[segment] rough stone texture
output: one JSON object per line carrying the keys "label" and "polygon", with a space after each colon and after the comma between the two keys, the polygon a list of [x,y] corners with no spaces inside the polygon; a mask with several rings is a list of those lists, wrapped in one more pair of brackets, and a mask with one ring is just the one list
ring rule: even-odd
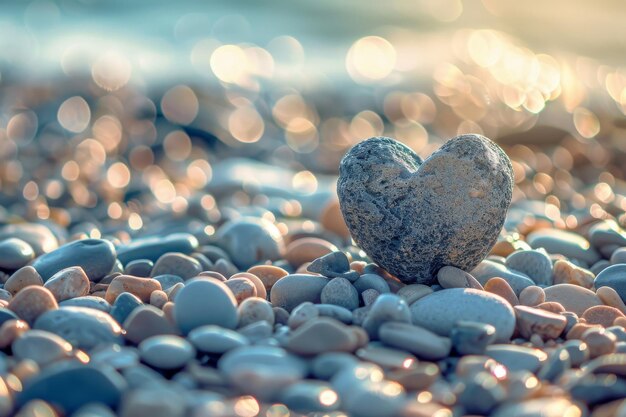
{"label": "rough stone texture", "polygon": [[512,197],[513,175],[510,160],[496,144],[479,135],[462,135],[449,141],[425,161],[407,147],[390,138],[376,137],[365,141],[352,148],[342,160],[337,188],[343,215],[356,242],[374,261],[405,282],[436,284],[436,273],[443,266],[449,265],[470,271],[487,255],[494,244],[504,223],[506,213]]}

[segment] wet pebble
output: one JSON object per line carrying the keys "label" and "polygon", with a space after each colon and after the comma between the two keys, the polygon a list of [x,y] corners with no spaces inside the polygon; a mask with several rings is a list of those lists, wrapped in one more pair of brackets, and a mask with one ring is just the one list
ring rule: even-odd
{"label": "wet pebble", "polygon": [[195,328],[203,325],[212,324],[227,328],[235,328],[238,322],[237,307],[237,303],[234,297],[228,288],[223,283],[210,279],[199,278],[188,282],[185,287],[181,289],[176,297],[176,301],[174,307],[174,316],[177,326],[185,335]]}
{"label": "wet pebble", "polygon": [[35,257],[35,253],[32,247],[28,243],[21,239],[17,238],[9,238],[4,240],[0,239],[0,268],[7,270],[16,270],[24,266]]}
{"label": "wet pebble", "polygon": [[85,239],[68,243],[51,252],[45,254],[35,259],[32,265],[38,272],[41,276],[44,282],[61,270],[66,268],[80,266],[91,281],[98,281],[110,272],[115,264],[116,256],[116,252],[114,247],[109,241],[101,239]]}

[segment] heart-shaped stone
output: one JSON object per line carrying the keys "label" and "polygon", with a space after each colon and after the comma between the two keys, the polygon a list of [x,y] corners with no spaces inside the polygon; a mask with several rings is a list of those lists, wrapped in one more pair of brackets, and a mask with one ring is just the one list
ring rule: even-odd
{"label": "heart-shaped stone", "polygon": [[408,147],[390,138],[374,137],[357,144],[342,158],[337,189],[343,216],[356,243],[379,265],[405,282],[432,284],[436,282],[436,274],[441,267],[448,265],[470,271],[488,254],[502,228],[513,191],[513,172],[509,158],[499,146],[483,136],[470,134],[459,136],[449,141],[424,161]]}

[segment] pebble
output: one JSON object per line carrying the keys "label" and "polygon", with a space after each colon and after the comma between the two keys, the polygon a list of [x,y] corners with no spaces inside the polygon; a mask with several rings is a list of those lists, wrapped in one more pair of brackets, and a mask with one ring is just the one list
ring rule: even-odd
{"label": "pebble", "polygon": [[576,259],[592,264],[601,259],[600,255],[596,251],[585,238],[575,233],[556,229],[542,229],[531,233],[527,237],[527,241],[530,246],[534,248],[544,248],[549,254],[560,254],[570,258]]}
{"label": "pebble", "polygon": [[128,244],[117,246],[117,258],[125,265],[134,260],[145,259],[155,262],[163,255],[170,252],[177,252],[185,254],[189,254],[198,247],[198,239],[189,233],[173,233],[165,236],[157,236],[143,237],[134,239]]}
{"label": "pebble", "polygon": [[557,302],[561,304],[565,310],[573,312],[580,316],[589,308],[595,306],[600,305],[603,303],[594,292],[579,286],[571,284],[558,284],[544,289],[547,302]]}
{"label": "pebble", "polygon": [[351,352],[355,350],[358,342],[354,334],[349,327],[334,319],[326,317],[320,317],[314,320],[310,320],[297,327],[289,336],[285,347],[290,351],[302,355],[315,355],[326,352]]}
{"label": "pebble", "polygon": [[528,371],[533,373],[537,372],[547,359],[547,354],[539,349],[522,346],[497,344],[486,347],[485,355],[504,365],[510,372],[523,371]]}
{"label": "pebble", "polygon": [[522,336],[528,339],[534,334],[538,334],[544,340],[551,339],[555,339],[559,337],[565,329],[567,322],[564,316],[528,306],[514,306],[517,319],[517,328]]}
{"label": "pebble", "polygon": [[49,311],[41,315],[35,322],[33,328],[48,331],[58,335],[70,343],[76,348],[83,349],[88,351],[99,345],[113,343],[123,344],[122,330],[118,323],[108,314],[98,310],[82,307],[63,307],[58,309]]}
{"label": "pebble", "polygon": [[7,308],[1,307],[0,308],[0,325],[9,320],[17,320],[18,316],[12,311]]}
{"label": "pebble", "polygon": [[240,269],[244,270],[254,265],[268,260],[273,261],[281,258],[285,251],[283,239],[282,235],[276,226],[271,222],[262,218],[244,217],[239,219],[227,222],[219,228],[216,237],[217,241],[220,245],[229,255],[233,263]]}
{"label": "pebble", "polygon": [[396,294],[405,300],[408,305],[412,304],[416,301],[434,292],[431,287],[421,284],[411,284],[405,286],[398,290]]}
{"label": "pebble", "polygon": [[16,395],[16,402],[18,407],[22,407],[31,400],[39,399],[60,408],[66,415],[70,415],[80,408],[88,404],[97,403],[114,408],[119,404],[122,394],[126,391],[127,385],[123,378],[111,368],[91,366],[78,363],[68,364],[62,364],[56,365],[37,375],[26,384],[23,390]]}
{"label": "pebble", "polygon": [[624,302],[626,302],[626,278],[626,264],[616,264],[605,269],[596,276],[594,283],[596,289],[606,286],[613,288]]}
{"label": "pebble", "polygon": [[462,320],[457,322],[450,332],[450,339],[455,350],[462,355],[482,355],[487,346],[495,342],[496,335],[496,331],[495,327],[489,324]]}
{"label": "pebble", "polygon": [[382,380],[384,381],[375,382],[356,387],[344,400],[343,405],[348,415],[352,415],[366,417],[392,417],[397,416],[406,400],[404,390],[402,386],[395,382]]}
{"label": "pebble", "polygon": [[[469,273],[452,266],[445,266],[438,271],[437,276],[438,283],[444,288],[472,288],[482,290],[483,286]],[[418,283],[413,285],[419,285]]]}
{"label": "pebble", "polygon": [[582,336],[581,340],[588,345],[590,357],[594,358],[614,352],[617,340],[614,334],[603,329],[599,328],[600,329],[587,330]]}
{"label": "pebble", "polygon": [[593,276],[596,276],[605,269],[612,265],[611,264],[609,260],[602,259],[591,266],[589,270],[591,273],[596,274]]}
{"label": "pebble", "polygon": [[323,316],[332,318],[340,321],[346,324],[351,324],[353,320],[353,315],[351,311],[343,307],[331,304],[317,304],[314,306],[318,309],[319,316]]}
{"label": "pebble", "polygon": [[515,328],[515,315],[513,309],[507,301],[497,295],[473,289],[465,289],[456,288],[441,290],[425,297],[412,304],[410,308],[413,324],[426,328],[442,336],[448,336],[458,321],[464,320],[490,324],[496,328],[496,342],[505,342],[509,340]]}
{"label": "pebble", "polygon": [[499,403],[504,402],[506,394],[503,387],[498,384],[498,380],[492,375],[486,372],[479,372],[464,382],[465,385],[463,391],[459,393],[458,399],[458,403],[463,406],[467,413],[478,415],[489,415]]}
{"label": "pebble", "polygon": [[232,384],[243,392],[256,396],[261,399],[273,397],[284,391],[285,388],[302,379],[308,372],[308,367],[305,361],[281,348],[269,346],[252,346],[238,348],[231,350],[221,357],[218,362],[218,368]]}
{"label": "pebble", "polygon": [[331,243],[323,239],[312,237],[305,237],[293,241],[287,246],[284,257],[290,265],[296,268],[308,262],[312,262],[319,258],[332,253],[338,251],[337,247]]}
{"label": "pebble", "polygon": [[90,308],[108,313],[111,311],[111,305],[104,299],[100,297],[92,296],[82,296],[77,298],[68,299],[59,303],[60,307],[68,306],[72,306]]}
{"label": "pebble", "polygon": [[626,234],[622,228],[613,220],[604,220],[592,226],[589,231],[590,241],[594,247],[599,248],[608,245],[618,245],[623,247],[626,246]]}
{"label": "pebble", "polygon": [[110,312],[111,316],[119,323],[122,324],[134,309],[144,304],[142,302],[137,296],[127,292],[124,292],[116,297],[115,301],[112,306]]}
{"label": "pebble", "polygon": [[452,344],[450,339],[446,337],[442,337],[426,329],[412,325],[408,323],[390,321],[382,324],[379,329],[378,334],[381,341],[390,346],[404,350],[414,354],[421,358],[428,360],[437,360],[445,358],[450,354]]}
{"label": "pebble", "polygon": [[359,273],[350,270],[350,263],[346,254],[341,251],[333,251],[314,260],[307,266],[307,271],[320,274],[329,278],[342,277],[346,278],[352,281],[356,280],[359,276]]}
{"label": "pebble", "polygon": [[97,282],[111,271],[116,261],[116,252],[114,247],[109,241],[101,239],[85,239],[68,243],[58,248],[35,259],[32,265],[41,276],[44,282],[61,270],[71,267],[82,267],[89,279]]}
{"label": "pebble", "polygon": [[186,286],[179,291],[176,297],[176,302],[174,306],[174,316],[177,326],[183,334],[186,334],[195,328],[203,325],[214,324],[226,328],[234,329],[237,325],[238,321],[237,308],[237,303],[234,297],[226,285],[216,280],[212,279],[198,278],[187,282]]}
{"label": "pebble", "polygon": [[554,284],[571,284],[581,286],[588,289],[593,288],[595,276],[591,271],[580,267],[566,260],[559,259],[554,263],[553,278]]}
{"label": "pebble", "polygon": [[0,240],[15,238],[25,241],[34,251],[36,256],[53,251],[58,247],[59,243],[57,238],[51,230],[43,224],[33,223],[20,223],[18,224],[9,224],[0,228]]}
{"label": "pebble", "polygon": [[481,135],[462,135],[449,141],[425,161],[406,146],[392,139],[380,137],[371,138],[356,145],[342,158],[337,189],[343,216],[354,239],[373,260],[391,273],[407,283],[433,284],[437,270],[446,265],[454,265],[464,270],[471,270],[489,253],[504,223],[506,212],[511,200],[513,187],[513,171],[508,157],[497,145]]}
{"label": "pebble", "polygon": [[239,327],[243,327],[259,321],[265,321],[271,325],[274,325],[275,319],[271,304],[265,299],[257,297],[252,297],[244,300],[238,305]]}
{"label": "pebble", "polygon": [[14,340],[11,347],[13,355],[19,360],[32,360],[37,363],[40,367],[44,367],[62,359],[66,359],[70,357],[72,352],[72,345],[60,337],[53,333],[41,330],[30,330]]}
{"label": "pebble", "polygon": [[589,360],[589,351],[588,347],[585,343],[580,340],[574,340],[576,339],[567,341],[561,346],[568,351],[571,367],[580,367],[581,365]]}
{"label": "pebble", "polygon": [[619,317],[626,317],[621,311],[615,308],[608,306],[602,305],[592,307],[586,310],[581,317],[586,320],[587,323],[592,324],[599,324],[606,328],[612,326],[615,320]]}
{"label": "pebble", "polygon": [[23,289],[13,297],[13,299],[9,302],[8,309],[12,311],[21,319],[25,321],[30,325],[34,323],[36,319],[46,312],[58,309],[58,305],[54,296],[47,288],[36,286],[30,286]]}
{"label": "pebble", "polygon": [[110,303],[114,303],[119,295],[125,292],[131,293],[140,299],[142,302],[147,303],[150,301],[150,296],[153,291],[160,290],[162,289],[161,285],[157,280],[149,278],[143,278],[126,275],[119,275],[113,279],[106,290],[105,299]]}
{"label": "pebble", "polygon": [[520,272],[508,269],[506,266],[489,260],[484,260],[475,268],[471,271],[471,275],[477,279],[481,285],[485,285],[489,279],[496,277],[504,279],[511,287],[514,291],[516,295],[519,295],[524,288],[536,284],[527,276]]}
{"label": "pebble", "polygon": [[549,312],[556,313],[562,313],[566,312],[566,311],[562,304],[561,304],[557,302],[544,302],[540,304],[535,307]]}
{"label": "pebble", "polygon": [[359,349],[355,352],[355,356],[362,360],[375,364],[387,370],[394,369],[409,368],[415,365],[419,360],[413,355],[403,350],[388,347],[379,342],[369,342],[366,346]]}
{"label": "pebble", "polygon": [[247,272],[253,274],[259,278],[264,285],[268,294],[276,282],[289,274],[287,271],[279,267],[272,265],[257,265],[249,268]]}
{"label": "pebble", "polygon": [[252,344],[263,344],[263,342],[269,342],[268,344],[274,346],[278,344],[274,340],[268,341],[268,339],[272,336],[273,332],[273,328],[268,322],[264,321],[257,321],[246,326],[238,328],[238,332],[244,336],[249,339]]}
{"label": "pebble", "polygon": [[368,289],[374,289],[380,293],[380,294],[389,293],[390,289],[389,285],[385,279],[379,275],[371,273],[367,273],[362,275],[353,283],[354,287],[360,294]]}
{"label": "pebble", "polygon": [[151,260],[147,259],[136,259],[129,262],[125,267],[123,273],[124,275],[128,275],[140,277],[150,277],[152,269],[154,264]]}
{"label": "pebble", "polygon": [[623,313],[626,314],[626,306],[617,292],[611,287],[605,286],[606,287],[601,287],[596,290],[596,294],[604,304],[612,307],[616,308]]}
{"label": "pebble", "polygon": [[187,338],[199,352],[221,355],[233,349],[251,344],[247,338],[236,331],[213,325],[204,325],[196,328],[189,333]]}
{"label": "pebble", "polygon": [[310,365],[311,373],[315,378],[323,380],[329,380],[342,369],[354,366],[359,362],[357,358],[351,354],[343,352],[331,352],[327,353],[322,353],[313,358]]}
{"label": "pebble", "polygon": [[519,298],[520,304],[532,307],[536,306],[544,302],[546,297],[543,288],[536,286],[532,286],[524,288],[520,294]]}
{"label": "pebble", "polygon": [[319,311],[313,303],[309,302],[304,302],[293,309],[287,323],[290,329],[295,329],[307,322],[313,320],[317,319],[319,316]]}
{"label": "pebble", "polygon": [[329,281],[326,277],[302,274],[292,274],[284,277],[277,281],[271,289],[270,294],[270,301],[275,306],[281,307],[289,311],[293,310],[295,307],[304,302],[321,303],[321,291]]}
{"label": "pebble", "polygon": [[160,275],[170,274],[179,276],[185,280],[192,278],[198,275],[202,270],[200,263],[195,259],[182,253],[170,252],[164,254],[159,257],[151,271],[150,276],[153,277]]}
{"label": "pebble", "polygon": [[626,247],[620,247],[613,251],[610,257],[610,260],[611,264],[626,264]]}
{"label": "pebble", "polygon": [[267,300],[267,291],[263,282],[255,275],[251,273],[247,272],[240,272],[230,277],[229,280],[235,278],[245,278],[252,282],[256,289],[256,296]]}
{"label": "pebble", "polygon": [[361,297],[363,301],[364,306],[369,306],[373,304],[380,294],[377,290],[371,288],[366,290],[361,294]]}
{"label": "pebble", "polygon": [[162,309],[165,304],[169,301],[168,298],[168,294],[161,290],[154,290],[150,295],[149,304],[156,307],[157,308]]}
{"label": "pebble", "polygon": [[359,307],[359,295],[356,289],[348,279],[340,277],[337,277],[330,280],[323,288],[320,297],[320,301],[325,304],[334,304],[345,308],[349,310],[353,310]]}
{"label": "pebble", "polygon": [[225,286],[230,290],[238,304],[244,300],[248,298],[257,296],[257,292],[256,287],[252,281],[246,278],[240,277],[238,278],[231,278],[224,282]]}
{"label": "pebble", "polygon": [[511,306],[515,306],[519,304],[519,300],[517,296],[507,281],[503,279],[498,277],[494,277],[489,279],[485,284],[485,291],[495,294],[505,299]]}
{"label": "pebble", "polygon": [[379,329],[384,323],[389,322],[411,323],[411,313],[408,306],[404,300],[395,294],[381,294],[372,305],[362,324],[363,329],[367,332],[370,338],[377,339],[379,335]]}
{"label": "pebble", "polygon": [[280,402],[284,404],[290,409],[295,411],[312,412],[331,412],[337,410],[340,404],[338,395],[334,391],[328,384],[320,381],[307,381],[305,380],[294,384],[288,387],[281,394],[279,398]]}
{"label": "pebble", "polygon": [[165,335],[178,334],[177,330],[166,316],[165,312],[151,305],[142,305],[133,309],[123,323],[123,327],[125,330],[125,339],[132,343],[137,344],[150,337],[160,335]]}
{"label": "pebble", "polygon": [[183,283],[184,281],[180,276],[168,274],[159,275],[152,278],[157,281],[161,284],[161,290],[166,291],[174,286],[179,283]]}
{"label": "pebble", "polygon": [[350,238],[350,232],[343,218],[340,207],[339,200],[333,197],[325,206],[320,215],[320,222],[325,229],[345,239]]}
{"label": "pebble", "polygon": [[4,284],[4,289],[8,291],[13,295],[17,294],[20,290],[30,285],[43,286],[43,281],[41,277],[35,269],[31,266],[24,266],[12,274]]}
{"label": "pebble", "polygon": [[80,266],[63,269],[56,273],[45,282],[44,287],[48,289],[55,297],[58,302],[74,298],[89,295],[90,282],[84,270]]}
{"label": "pebble", "polygon": [[543,248],[532,250],[523,250],[514,252],[507,257],[505,265],[510,269],[519,271],[530,277],[537,285],[547,286],[552,284],[553,265],[551,260],[547,253]]}
{"label": "pebble", "polygon": [[6,239],[0,239],[0,268],[7,270],[16,270],[26,265],[35,257],[35,253],[32,247],[28,243],[21,239],[13,237]]}
{"label": "pebble", "polygon": [[121,407],[120,416],[125,417],[147,416],[154,417],[184,417],[186,406],[180,393],[159,387],[157,388],[141,388],[134,390],[124,397]]}
{"label": "pebble", "polygon": [[192,344],[182,337],[171,335],[160,335],[153,336],[143,340],[138,347],[140,357],[142,361],[155,368],[165,370],[169,370],[181,368],[195,356],[195,349]]}

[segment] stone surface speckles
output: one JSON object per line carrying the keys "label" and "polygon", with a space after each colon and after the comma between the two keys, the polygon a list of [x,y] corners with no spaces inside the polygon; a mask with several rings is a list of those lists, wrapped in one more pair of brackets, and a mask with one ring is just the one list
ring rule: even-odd
{"label": "stone surface speckles", "polygon": [[449,265],[470,271],[488,254],[500,231],[512,196],[513,176],[511,164],[507,156],[496,144],[479,135],[464,135],[453,139],[424,161],[407,147],[390,138],[375,137],[358,144],[347,153],[340,164],[340,175],[337,188],[343,215],[355,241],[380,265],[405,282],[436,283],[436,272],[443,266]]}

